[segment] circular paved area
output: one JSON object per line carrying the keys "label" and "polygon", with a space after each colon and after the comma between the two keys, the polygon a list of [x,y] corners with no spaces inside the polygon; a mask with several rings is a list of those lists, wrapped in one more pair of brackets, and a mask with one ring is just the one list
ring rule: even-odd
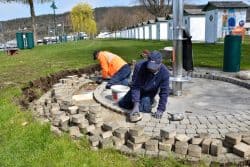
{"label": "circular paved area", "polygon": [[[169,98],[169,102],[167,106],[167,110],[161,120],[154,119],[150,113],[143,113],[143,120],[135,124],[146,126],[144,127],[145,133],[151,136],[160,136],[160,129],[167,128],[176,129],[177,133],[186,134],[191,137],[201,133],[209,133],[214,138],[221,138],[228,132],[245,132],[250,130],[250,92],[248,89],[229,83],[213,80],[193,78],[191,82],[185,83],[183,86],[183,96],[179,97],[171,96]],[[102,98],[101,103],[105,106],[112,108],[116,108],[121,111],[128,112],[118,107],[117,104],[112,101],[111,96],[111,90],[104,89],[104,84],[100,86],[100,87],[98,92]],[[185,117],[182,121],[170,121],[170,115],[174,113],[184,113]],[[112,120],[118,122],[120,120]],[[158,102],[159,97],[156,97]],[[155,112],[156,108],[152,111]]]}

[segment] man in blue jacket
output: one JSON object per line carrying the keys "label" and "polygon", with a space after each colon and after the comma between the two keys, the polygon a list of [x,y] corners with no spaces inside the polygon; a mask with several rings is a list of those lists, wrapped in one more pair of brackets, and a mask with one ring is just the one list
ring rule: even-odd
{"label": "man in blue jacket", "polygon": [[158,92],[160,97],[159,103],[157,108],[157,112],[153,116],[158,119],[161,119],[164,111],[165,111],[168,98],[169,90],[169,72],[166,66],[162,62],[162,57],[161,53],[157,51],[154,51],[149,54],[148,60],[143,60],[136,64],[133,75],[132,80],[131,90],[119,101],[119,106],[128,109],[132,109],[130,114],[130,118],[136,116],[139,118],[133,121],[138,121],[142,118],[140,112],[151,112],[154,99]]}

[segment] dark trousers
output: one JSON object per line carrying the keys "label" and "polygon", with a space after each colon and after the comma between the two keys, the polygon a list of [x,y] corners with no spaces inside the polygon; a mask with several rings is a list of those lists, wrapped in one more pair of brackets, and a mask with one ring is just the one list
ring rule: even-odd
{"label": "dark trousers", "polygon": [[[153,100],[154,99],[147,96],[143,96],[140,98],[139,111],[142,112],[147,113],[151,112],[152,108]],[[120,103],[118,103],[120,107],[130,110],[133,109],[134,105],[134,103],[132,101],[132,97],[131,90],[118,102]]]}
{"label": "dark trousers", "polygon": [[125,65],[116,73],[114,75],[108,82],[107,86],[105,87],[109,88],[113,85],[124,85],[128,86],[129,81],[128,80],[131,73],[131,70],[129,65],[127,64]]}

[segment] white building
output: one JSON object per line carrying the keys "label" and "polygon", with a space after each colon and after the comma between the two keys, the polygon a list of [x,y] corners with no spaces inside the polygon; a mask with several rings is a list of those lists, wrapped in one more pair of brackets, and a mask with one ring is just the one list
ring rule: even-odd
{"label": "white building", "polygon": [[149,27],[150,27],[148,23],[149,22],[143,22],[144,34],[144,39],[147,40],[149,39]]}
{"label": "white building", "polygon": [[184,12],[184,23],[185,29],[192,37],[192,41],[205,41],[205,13],[201,10],[203,9],[185,9]]}
{"label": "white building", "polygon": [[138,31],[139,35],[139,39],[142,40],[144,36],[143,25],[141,22],[139,25],[138,23],[138,29],[139,33]]}
{"label": "white building", "polygon": [[156,30],[157,28],[156,32],[157,32],[156,38],[159,40],[168,40],[168,20],[164,17],[159,17],[157,18],[156,19],[156,26],[157,24]]}
{"label": "white building", "polygon": [[157,26],[155,22],[155,20],[150,20],[148,21],[149,29],[149,39],[154,40],[158,39],[157,38]]}
{"label": "white building", "polygon": [[246,22],[246,14],[248,6],[248,5],[240,1],[223,1],[219,2],[217,1],[215,2],[208,2],[208,4],[204,7],[203,11],[205,11],[206,22],[205,33],[205,41],[208,43],[214,43],[220,38],[222,38],[229,33],[232,29],[238,25],[240,21],[242,21]]}

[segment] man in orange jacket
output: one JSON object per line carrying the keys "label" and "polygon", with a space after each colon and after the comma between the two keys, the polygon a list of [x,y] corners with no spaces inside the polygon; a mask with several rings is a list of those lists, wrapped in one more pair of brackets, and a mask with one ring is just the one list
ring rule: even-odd
{"label": "man in orange jacket", "polygon": [[118,84],[124,85],[128,85],[128,80],[131,73],[131,70],[129,65],[120,57],[110,52],[106,51],[96,51],[93,53],[93,57],[95,61],[97,58],[101,66],[102,72],[102,78],[105,79],[110,79],[107,84],[106,87],[108,89],[113,85],[120,85]]}

